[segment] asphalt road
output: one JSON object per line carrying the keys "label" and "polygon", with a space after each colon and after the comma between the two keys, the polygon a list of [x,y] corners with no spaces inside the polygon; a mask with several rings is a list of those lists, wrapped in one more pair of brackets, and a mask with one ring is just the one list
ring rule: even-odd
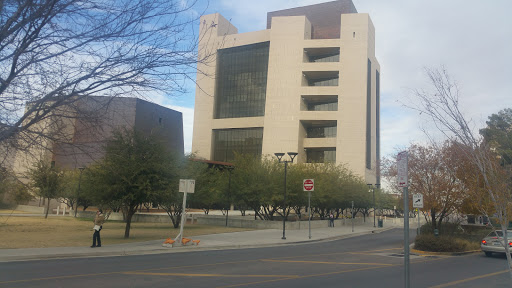
{"label": "asphalt road", "polygon": [[[403,230],[395,229],[386,232],[327,242],[276,247],[233,250],[220,250],[152,255],[70,259],[0,263],[0,287],[180,287],[369,287],[404,287],[403,246]],[[512,287],[512,282],[509,276],[505,257],[486,257],[482,253],[459,256],[427,256],[411,255],[411,287]]]}

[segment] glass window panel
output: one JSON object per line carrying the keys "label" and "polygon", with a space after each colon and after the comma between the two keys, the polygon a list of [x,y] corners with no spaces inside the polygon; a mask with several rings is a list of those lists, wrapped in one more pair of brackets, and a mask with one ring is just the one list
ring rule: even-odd
{"label": "glass window panel", "polygon": [[215,102],[215,119],[229,118],[250,117],[264,116],[266,92],[268,65],[269,42],[254,44],[218,50],[217,72]]}
{"label": "glass window panel", "polygon": [[311,149],[311,148],[306,150],[307,158],[307,163],[321,163],[336,162],[336,148],[317,148]]}
{"label": "glass window panel", "polygon": [[218,161],[229,162],[234,161],[235,152],[243,154],[261,155],[262,149],[263,128],[245,128],[241,129],[224,129],[214,130],[213,160]]}
{"label": "glass window panel", "polygon": [[308,81],[308,85],[311,86],[338,86],[338,81],[339,77],[337,76],[332,78],[315,79],[311,79]]}
{"label": "glass window panel", "polygon": [[335,138],[337,133],[337,127],[335,126],[330,126],[320,127],[317,126],[313,127],[308,127],[307,130],[307,138]]}
{"label": "glass window panel", "polygon": [[332,101],[334,102],[316,103],[309,103],[308,106],[308,111],[337,111],[338,106],[338,102],[336,101]]}
{"label": "glass window panel", "polygon": [[367,106],[366,117],[366,166],[367,170],[372,168],[371,162],[372,158],[372,153],[371,149],[372,145],[371,138],[371,126],[372,128],[371,121],[371,78],[371,63],[370,59],[368,59],[367,66],[367,97],[366,102]]}
{"label": "glass window panel", "polygon": [[312,62],[339,62],[339,54],[333,54],[329,55],[325,55],[311,56],[309,58],[311,63]]}

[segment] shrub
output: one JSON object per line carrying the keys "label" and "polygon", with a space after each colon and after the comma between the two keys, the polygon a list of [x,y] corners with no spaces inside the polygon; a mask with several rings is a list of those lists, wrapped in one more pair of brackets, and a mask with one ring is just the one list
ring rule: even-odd
{"label": "shrub", "polygon": [[462,252],[467,251],[474,250],[478,249],[478,242],[472,242],[468,240],[457,237],[451,236],[439,236],[437,237],[431,234],[423,234],[416,237],[414,248],[420,250],[424,251],[437,252]]}

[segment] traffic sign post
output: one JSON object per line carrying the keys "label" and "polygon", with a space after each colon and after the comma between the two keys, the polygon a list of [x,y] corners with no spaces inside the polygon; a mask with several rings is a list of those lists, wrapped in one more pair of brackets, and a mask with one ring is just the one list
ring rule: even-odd
{"label": "traffic sign post", "polygon": [[304,179],[303,181],[303,185],[304,191],[314,191],[314,179]]}
{"label": "traffic sign post", "polygon": [[408,178],[408,151],[403,151],[397,154],[397,168],[398,176],[397,174],[398,187],[403,187],[404,207],[404,276],[405,288],[410,288],[410,273],[409,269],[410,264],[409,237],[409,213]]}
{"label": "traffic sign post", "polygon": [[311,195],[311,191],[314,191],[314,179],[304,179],[303,182],[303,187],[304,191],[308,191],[308,207],[309,215],[308,219],[309,229],[309,239],[311,239],[311,207],[310,203]]}
{"label": "traffic sign post", "polygon": [[354,231],[354,201],[351,201],[352,206],[351,213],[352,231],[353,233]]}
{"label": "traffic sign post", "polygon": [[176,238],[175,237],[175,242],[179,243],[179,245],[182,245],[183,233],[183,229],[185,224],[186,216],[186,205],[187,193],[194,193],[195,187],[195,180],[191,179],[180,179],[179,186],[179,192],[185,193],[184,194],[183,199],[183,203],[181,219],[180,232]]}
{"label": "traffic sign post", "polygon": [[423,195],[421,194],[413,194],[413,208],[423,208]]}
{"label": "traffic sign post", "polygon": [[417,224],[418,222],[417,229],[417,235],[421,234],[420,233],[420,217],[419,208],[423,208],[423,195],[421,194],[413,194],[413,208],[416,208],[417,216],[418,219]]}
{"label": "traffic sign post", "polygon": [[417,218],[418,218],[418,222],[416,223],[418,223],[417,228],[417,235],[421,234],[420,233],[420,212],[418,208],[416,210],[418,215]]}
{"label": "traffic sign post", "polygon": [[402,151],[404,152],[400,152],[397,156],[397,172],[398,187],[408,187],[408,155],[407,151]]}

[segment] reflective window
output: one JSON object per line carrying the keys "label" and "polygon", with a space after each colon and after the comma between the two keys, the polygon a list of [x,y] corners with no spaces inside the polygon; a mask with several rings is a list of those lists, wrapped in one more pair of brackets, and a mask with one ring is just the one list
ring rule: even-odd
{"label": "reflective window", "polygon": [[339,62],[339,54],[333,54],[331,55],[326,55],[310,56],[309,58],[310,62]]}
{"label": "reflective window", "polygon": [[338,111],[338,95],[302,95],[302,100],[304,105],[301,105],[301,111]]}
{"label": "reflective window", "polygon": [[340,56],[340,48],[338,47],[328,47],[326,48],[304,48],[304,62],[339,62]]}
{"label": "reflective window", "polygon": [[325,127],[308,127],[307,130],[307,138],[335,138],[337,134],[337,127],[335,126],[329,126]]}
{"label": "reflective window", "polygon": [[366,113],[366,167],[367,169],[371,169],[372,167],[371,163],[372,153],[371,149],[372,145],[371,138],[371,103],[371,63],[370,59],[368,59],[367,66],[367,97],[366,102],[367,106]]}
{"label": "reflective window", "polygon": [[379,71],[376,71],[376,129],[376,145],[377,173],[377,183],[380,183],[380,75]]}
{"label": "reflective window", "polygon": [[336,162],[336,148],[308,148],[307,150],[306,148],[307,159],[307,163],[321,163]]}
{"label": "reflective window", "polygon": [[269,42],[260,43],[230,48],[222,49],[218,50],[215,101],[215,113],[214,117],[217,119],[228,118],[251,117],[263,116],[265,111],[265,104],[267,80],[269,49]]}
{"label": "reflective window", "polygon": [[338,106],[338,102],[336,101],[334,102],[316,103],[312,103],[308,104],[308,111],[337,111]]}
{"label": "reflective window", "polygon": [[261,155],[262,149],[263,128],[244,128],[242,129],[221,129],[213,131],[214,142],[213,145],[213,160],[218,161],[229,162],[234,161],[234,152],[244,154]]}
{"label": "reflective window", "polygon": [[333,78],[314,79],[312,79],[308,80],[308,86],[338,86],[338,82],[339,78],[337,77],[331,77]]}

